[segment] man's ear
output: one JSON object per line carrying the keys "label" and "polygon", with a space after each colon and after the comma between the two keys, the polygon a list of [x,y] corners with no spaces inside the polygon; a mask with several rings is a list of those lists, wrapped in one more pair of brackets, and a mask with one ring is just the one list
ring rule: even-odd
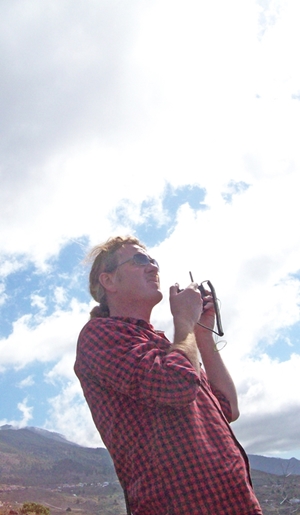
{"label": "man's ear", "polygon": [[115,274],[108,273],[106,272],[101,272],[99,276],[99,281],[103,288],[107,291],[111,292],[115,292],[116,291],[115,282]]}

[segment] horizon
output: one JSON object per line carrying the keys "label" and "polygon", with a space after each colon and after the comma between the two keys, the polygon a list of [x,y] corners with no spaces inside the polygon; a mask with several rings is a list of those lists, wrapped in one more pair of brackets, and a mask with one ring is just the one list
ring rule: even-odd
{"label": "horizon", "polygon": [[[107,450],[105,446],[94,446],[82,445],[75,442],[66,438],[66,436],[60,433],[46,429],[34,426],[28,426],[18,427],[6,424],[0,427],[0,431],[5,430],[11,430],[16,431],[24,429],[31,430],[37,430],[43,433],[48,433],[56,435],[60,437],[68,443],[78,445],[82,447],[93,449],[103,448]],[[294,457],[288,458],[283,458],[279,456],[272,456],[260,454],[255,454],[247,453],[248,456],[254,456],[266,458],[273,458],[281,460],[285,460],[289,461],[291,460],[295,460],[300,462],[300,459]]]}

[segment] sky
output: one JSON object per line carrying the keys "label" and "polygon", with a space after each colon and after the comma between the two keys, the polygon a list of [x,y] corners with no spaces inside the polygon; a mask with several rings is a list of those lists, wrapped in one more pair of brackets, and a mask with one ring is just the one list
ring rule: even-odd
{"label": "sky", "polygon": [[214,0],[207,2],[200,0],[43,0],[2,0],[0,6],[0,217],[0,425],[35,426],[57,432],[82,445],[95,447],[103,445],[96,431],[73,369],[77,338],[94,304],[88,293],[88,267],[83,259],[91,248],[111,236],[133,234],[143,241],[160,264],[163,301],[153,310],[152,323],[172,340],[173,330],[168,300],[169,287],[177,281],[182,288],[189,284],[189,270],[197,283],[209,279],[217,291],[225,334],[218,346],[237,387],[241,416],[231,427],[248,453],[300,459],[300,230],[299,176],[300,164],[300,135],[299,0]]}

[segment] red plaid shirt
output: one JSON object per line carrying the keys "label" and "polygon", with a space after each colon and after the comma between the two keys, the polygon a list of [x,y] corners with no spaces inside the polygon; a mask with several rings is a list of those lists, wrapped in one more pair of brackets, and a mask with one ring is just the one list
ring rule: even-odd
{"label": "red plaid shirt", "polygon": [[79,335],[75,372],[79,378],[96,426],[112,458],[121,484],[127,491],[133,515],[258,515],[262,512],[251,486],[247,457],[230,429],[231,411],[229,403],[221,393],[212,389],[203,370],[199,377],[187,357],[180,350],[167,353],[170,343],[162,333],[154,331],[153,327],[144,321],[128,318],[111,317],[90,319]]}

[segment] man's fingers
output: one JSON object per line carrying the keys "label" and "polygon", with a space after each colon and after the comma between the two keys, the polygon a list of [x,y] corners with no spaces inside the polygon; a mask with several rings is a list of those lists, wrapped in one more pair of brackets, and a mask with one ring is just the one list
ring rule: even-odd
{"label": "man's fingers", "polygon": [[170,297],[173,296],[177,295],[180,292],[178,283],[175,283],[175,285],[172,285],[170,288]]}

